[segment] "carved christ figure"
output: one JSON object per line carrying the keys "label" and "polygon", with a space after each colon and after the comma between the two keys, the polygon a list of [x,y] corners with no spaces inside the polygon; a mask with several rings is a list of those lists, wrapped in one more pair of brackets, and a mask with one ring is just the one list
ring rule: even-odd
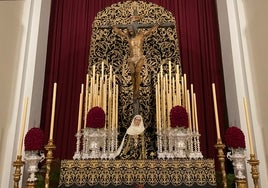
{"label": "carved christ figure", "polygon": [[[143,53],[143,44],[146,38],[147,37],[157,30],[158,27],[174,27],[174,23],[151,24],[149,22],[148,24],[140,23],[139,22],[141,18],[139,16],[136,8],[133,9],[133,15],[129,18],[131,19],[131,23],[126,25],[122,24],[114,25],[116,26],[106,25],[98,26],[98,28],[103,29],[108,29],[112,28],[115,33],[120,36],[126,39],[128,43],[129,47],[130,56],[127,61],[128,61],[128,65],[131,73],[131,77],[133,85],[133,101],[137,101],[140,86],[141,82],[141,73],[142,67],[146,61],[146,59]],[[141,31],[140,28],[145,28]]]}
{"label": "carved christ figure", "polygon": [[137,25],[134,23],[130,24],[132,25],[128,25],[127,30],[126,32],[122,30],[115,26],[112,27],[114,32],[118,34],[119,36],[124,37],[127,41],[128,42],[130,55],[127,61],[128,61],[128,65],[131,73],[131,77],[133,85],[133,99],[136,100],[138,96],[140,84],[141,84],[141,71],[142,67],[146,61],[146,59],[143,53],[143,43],[147,36],[156,31],[159,25],[157,24],[150,28],[150,29],[143,31],[138,29]]}

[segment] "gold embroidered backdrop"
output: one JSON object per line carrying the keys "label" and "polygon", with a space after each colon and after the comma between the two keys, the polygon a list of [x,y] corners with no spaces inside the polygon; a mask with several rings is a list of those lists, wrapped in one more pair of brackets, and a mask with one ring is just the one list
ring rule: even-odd
{"label": "gold embroidered backdrop", "polygon": [[[142,17],[139,23],[146,24],[153,24],[158,23],[160,26],[154,33],[145,40],[143,47],[144,54],[146,58],[146,62],[143,66],[141,74],[141,83],[139,92],[139,102],[140,114],[143,116],[146,129],[146,134],[148,134],[149,143],[152,143],[148,150],[156,151],[155,144],[156,137],[155,132],[156,132],[155,103],[155,86],[157,74],[160,70],[160,65],[163,65],[163,73],[168,72],[168,61],[172,61],[172,73],[175,73],[175,66],[180,64],[180,55],[177,37],[175,20],[172,14],[162,7],[152,3],[140,1],[126,1],[111,5],[98,13],[92,25],[92,33],[88,71],[90,76],[92,75],[92,66],[96,65],[96,73],[101,74],[102,61],[105,60],[104,67],[105,74],[109,74],[109,66],[112,64],[113,72],[116,76],[116,81],[119,85],[119,119],[118,126],[120,129],[119,141],[130,124],[134,114],[133,103],[133,95],[131,78],[127,63],[127,59],[129,55],[128,44],[126,40],[120,37],[113,32],[110,26],[121,24],[125,25],[131,23],[130,17],[133,15],[133,7],[137,10],[138,15]],[[160,24],[173,23],[174,27],[162,27]]]}

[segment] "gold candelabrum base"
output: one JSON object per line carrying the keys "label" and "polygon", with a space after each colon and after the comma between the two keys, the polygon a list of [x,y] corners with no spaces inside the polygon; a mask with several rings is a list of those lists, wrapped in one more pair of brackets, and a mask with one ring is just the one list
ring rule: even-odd
{"label": "gold candelabrum base", "polygon": [[49,181],[50,177],[51,165],[53,158],[53,150],[57,149],[56,148],[56,147],[53,143],[53,139],[51,139],[47,142],[49,143],[45,146],[46,151],[47,149],[46,163],[46,167],[45,182],[45,188],[49,188]]}
{"label": "gold candelabrum base", "polygon": [[247,183],[246,179],[235,179],[236,184],[236,188],[247,188]]}
{"label": "gold candelabrum base", "polygon": [[36,182],[27,182],[27,188],[35,188],[36,186]]}
{"label": "gold candelabrum base", "polygon": [[24,164],[24,161],[22,161],[22,155],[17,155],[17,157],[16,161],[13,162],[13,167],[15,167],[15,171],[13,175],[14,175],[14,188],[19,188],[19,184],[20,178],[22,174],[21,172],[21,168]]}
{"label": "gold candelabrum base", "polygon": [[251,166],[251,170],[252,178],[254,183],[254,187],[257,188],[259,188],[259,174],[258,170],[259,160],[258,161],[255,157],[255,154],[250,154],[250,160],[249,158],[248,162]]}
{"label": "gold candelabrum base", "polygon": [[227,181],[225,167],[225,155],[223,149],[224,151],[225,145],[224,143],[223,145],[221,138],[220,140],[218,137],[217,142],[214,146],[217,150],[218,151],[218,155],[217,156],[220,163],[221,172],[222,176],[222,184],[223,188],[227,188]]}

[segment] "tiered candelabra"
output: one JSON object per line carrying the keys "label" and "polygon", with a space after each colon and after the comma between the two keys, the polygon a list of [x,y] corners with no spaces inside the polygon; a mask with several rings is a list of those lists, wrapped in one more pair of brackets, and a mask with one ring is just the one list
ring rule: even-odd
{"label": "tiered candelabra", "polygon": [[[76,152],[74,154],[73,159],[77,160],[81,159],[85,160],[86,159],[114,159],[118,146],[118,133],[116,129],[112,130],[113,129],[107,130],[104,128],[100,129],[96,128],[85,128],[76,134],[77,140],[76,148]],[[82,139],[82,149],[80,149],[81,141]]]}
{"label": "tiered candelabra", "polygon": [[76,136],[76,141],[77,139],[76,144],[76,151],[73,157],[74,160],[78,160],[81,159],[81,154],[80,150],[81,140],[82,133],[80,129],[79,133],[78,131],[75,136]]}
{"label": "tiered candelabra", "polygon": [[[156,99],[157,144],[158,148],[158,158],[190,158],[194,159],[203,158],[203,156],[200,150],[200,143],[199,139],[200,135],[198,131],[198,122],[197,113],[196,98],[193,87],[193,84],[191,84],[191,90],[187,89],[187,84],[186,73],[182,76],[177,65],[173,68],[171,63],[169,60],[168,65],[164,65],[165,61],[160,67],[160,71],[157,76],[157,83],[155,87]],[[171,120],[169,117],[172,109],[178,106],[185,108],[186,110],[189,121],[188,120],[189,129],[185,128],[181,128],[183,125],[175,125],[180,128],[171,128]],[[163,66],[168,67],[167,70],[163,70]],[[171,70],[175,68],[175,72]]]}
{"label": "tiered candelabra", "polygon": [[200,150],[200,141],[199,139],[201,135],[198,132],[194,131],[196,132],[191,132],[190,134],[190,138],[188,142],[188,148],[190,145],[190,151],[188,155],[189,158],[192,159],[198,159],[203,158],[203,156]]}
{"label": "tiered candelabra", "polygon": [[115,155],[118,148],[118,141],[117,136],[118,138],[118,134],[117,130],[111,130],[109,131],[108,132],[108,137],[107,139],[108,143],[107,141],[108,148],[107,148],[109,156],[108,154],[108,157],[110,159],[114,159],[116,156]]}
{"label": "tiered candelabra", "polygon": [[169,158],[167,159],[174,158],[174,156],[172,150],[172,145],[168,143],[171,143],[171,140],[169,138],[169,131],[164,129],[165,130],[161,129],[163,130],[158,130],[157,134],[157,138],[158,154],[158,158],[161,159]]}
{"label": "tiered candelabra", "polygon": [[158,157],[159,159],[163,159],[168,158],[166,159],[181,158],[187,158],[196,159],[203,158],[203,156],[200,150],[200,142],[199,140],[200,134],[192,133],[189,129],[181,128],[172,128],[174,129],[162,130],[157,133],[157,137]]}

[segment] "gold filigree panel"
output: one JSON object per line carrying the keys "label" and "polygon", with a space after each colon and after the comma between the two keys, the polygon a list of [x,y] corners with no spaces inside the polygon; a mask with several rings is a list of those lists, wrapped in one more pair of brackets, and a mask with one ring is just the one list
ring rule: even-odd
{"label": "gold filigree panel", "polygon": [[214,160],[208,159],[203,160],[109,160],[62,160],[61,165],[60,182],[59,186],[65,186],[67,187],[72,185],[83,186],[87,185],[92,186],[99,184],[103,186],[114,185],[118,185],[147,184],[151,186],[159,184],[165,186],[171,185],[176,186],[184,185],[189,186],[195,185],[202,186],[208,185],[215,186],[216,184],[215,169]]}
{"label": "gold filigree panel", "polygon": [[[180,67],[180,55],[177,37],[175,19],[171,13],[160,6],[149,2],[137,1],[124,1],[110,6],[99,12],[96,16],[92,26],[92,33],[89,62],[89,75],[92,75],[92,66],[96,65],[96,73],[101,73],[101,62],[105,59],[104,68],[107,75],[109,72],[109,66],[112,65],[114,74],[116,75],[116,80],[119,86],[119,126],[120,130],[119,141],[123,136],[123,135],[130,124],[134,114],[133,99],[133,88],[129,69],[127,63],[127,59],[129,54],[127,41],[114,33],[109,27],[113,25],[124,24],[130,24],[130,17],[132,16],[134,7],[136,8],[138,13],[141,17],[140,23],[147,24],[160,23],[158,24],[169,23],[173,23],[174,27],[159,27],[156,32],[146,39],[143,48],[144,54],[146,58],[146,62],[142,69],[141,75],[142,81],[139,92],[139,104],[140,114],[143,116],[147,134],[148,134],[149,143],[153,143],[155,139],[156,126],[155,117],[155,85],[157,77],[157,74],[160,70],[160,65],[163,65],[164,74],[168,72],[168,61],[172,61],[172,73],[174,73],[177,65]],[[156,150],[154,143],[151,147]]]}

